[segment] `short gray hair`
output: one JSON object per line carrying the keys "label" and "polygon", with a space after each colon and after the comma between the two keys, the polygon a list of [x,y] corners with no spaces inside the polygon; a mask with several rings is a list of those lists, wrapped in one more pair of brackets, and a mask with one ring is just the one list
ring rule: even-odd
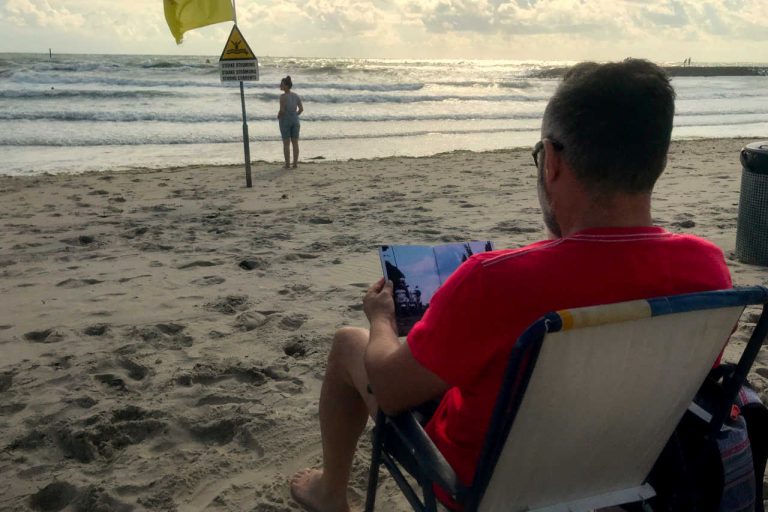
{"label": "short gray hair", "polygon": [[591,191],[598,194],[627,193],[650,193],[666,165],[666,158],[670,143],[674,111],[675,92],[666,73],[658,66],[646,60],[628,59],[622,62],[602,64],[591,62],[580,63],[569,70],[546,107],[542,127],[543,135],[558,141],[563,145],[564,158],[572,167],[578,179]]}

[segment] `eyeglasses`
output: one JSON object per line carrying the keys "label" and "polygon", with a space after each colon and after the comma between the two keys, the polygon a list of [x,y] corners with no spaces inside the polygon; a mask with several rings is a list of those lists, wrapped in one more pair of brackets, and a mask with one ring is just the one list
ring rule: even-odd
{"label": "eyeglasses", "polygon": [[553,139],[549,138],[546,138],[539,141],[535,144],[532,152],[532,156],[537,169],[539,165],[538,162],[538,156],[540,152],[544,149],[544,141],[548,139],[556,151],[560,151],[564,149],[563,144]]}

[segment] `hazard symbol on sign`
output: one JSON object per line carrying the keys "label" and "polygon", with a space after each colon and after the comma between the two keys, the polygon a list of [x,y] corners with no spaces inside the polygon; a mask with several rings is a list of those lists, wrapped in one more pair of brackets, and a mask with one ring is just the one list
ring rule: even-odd
{"label": "hazard symbol on sign", "polygon": [[220,58],[219,63],[221,77],[221,81],[259,81],[258,60],[236,25],[232,29]]}

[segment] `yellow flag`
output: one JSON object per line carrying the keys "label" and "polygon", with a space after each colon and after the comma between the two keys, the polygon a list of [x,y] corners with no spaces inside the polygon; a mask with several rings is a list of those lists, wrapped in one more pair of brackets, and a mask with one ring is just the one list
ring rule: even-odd
{"label": "yellow flag", "polygon": [[171,32],[179,45],[182,41],[183,35],[186,31],[217,23],[233,20],[233,10],[231,0],[164,0],[165,17]]}

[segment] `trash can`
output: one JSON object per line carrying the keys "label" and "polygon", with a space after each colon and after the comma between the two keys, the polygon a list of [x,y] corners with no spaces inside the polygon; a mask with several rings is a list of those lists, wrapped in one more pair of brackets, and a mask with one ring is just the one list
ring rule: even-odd
{"label": "trash can", "polygon": [[737,259],[745,263],[768,266],[768,141],[750,143],[742,149],[740,159],[743,166],[738,217],[735,255]]}

